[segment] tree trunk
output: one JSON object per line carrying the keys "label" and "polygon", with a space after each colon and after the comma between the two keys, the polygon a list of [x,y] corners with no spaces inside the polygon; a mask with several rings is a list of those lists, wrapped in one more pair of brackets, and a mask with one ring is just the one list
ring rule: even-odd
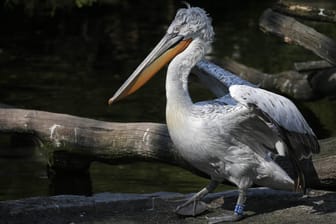
{"label": "tree trunk", "polygon": [[318,70],[328,69],[334,67],[334,65],[333,65],[328,62],[324,60],[318,60],[320,61],[316,61],[298,62],[294,63],[295,70],[299,72],[315,71]]}
{"label": "tree trunk", "polygon": [[272,74],[264,73],[256,69],[243,65],[238,62],[227,58],[222,61],[222,65],[228,70],[244,79],[249,81],[254,84],[258,85],[262,88],[279,92],[284,95],[286,95],[296,99],[305,100],[311,99],[315,97],[315,94],[312,89],[308,79],[307,75],[299,73],[295,71],[286,71],[276,74]]}
{"label": "tree trunk", "polygon": [[285,43],[294,43],[299,45],[313,52],[320,57],[324,59],[334,65],[336,65],[336,42],[330,38],[318,32],[314,29],[303,24],[297,21],[293,18],[286,16],[280,14],[268,9],[263,14],[260,19],[259,25],[263,31],[272,33],[284,39]]}
{"label": "tree trunk", "polygon": [[[8,133],[24,133],[33,135],[41,142],[41,146],[49,153],[62,152],[77,156],[79,158],[85,157],[88,163],[95,161],[100,161],[111,164],[116,164],[142,160],[149,161],[158,161],[175,165],[191,171],[198,175],[206,176],[196,170],[185,161],[174,146],[169,136],[166,125],[154,123],[122,123],[106,122],[85,118],[62,114],[30,110],[4,108],[0,110],[0,131]],[[314,160],[314,165],[316,169],[319,179],[315,179],[309,180],[310,187],[321,188],[330,188],[336,186],[336,168],[334,146],[336,142],[336,137],[327,141],[320,141],[323,156]],[[52,161],[53,165],[57,166],[56,161]]]}
{"label": "tree trunk", "polygon": [[311,20],[318,21],[327,22],[331,22],[335,23],[336,21],[336,11],[319,7],[314,7],[310,5],[294,2],[280,1],[271,8],[275,11],[291,16],[298,17]]}

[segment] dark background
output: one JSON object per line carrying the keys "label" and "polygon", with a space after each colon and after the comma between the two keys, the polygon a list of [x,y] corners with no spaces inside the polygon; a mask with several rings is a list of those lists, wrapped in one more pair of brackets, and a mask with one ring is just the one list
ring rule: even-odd
{"label": "dark background", "polygon": [[[165,122],[165,69],[136,94],[108,108],[107,101],[160,39],[173,18],[178,8],[185,7],[180,1],[127,1],[123,0],[99,1],[88,6],[79,7],[71,1],[30,1],[10,1],[6,4],[0,4],[0,102],[21,108],[34,109],[70,114],[109,121],[120,121],[124,122],[141,121]],[[189,1],[190,5],[204,8],[212,16],[216,39],[208,59],[220,64],[224,57],[230,57],[242,63],[256,68],[265,72],[274,73],[293,69],[293,62],[318,59],[314,54],[298,46],[286,45],[276,37],[260,32],[258,25],[260,14],[277,1],[255,0],[237,0],[209,1]],[[172,191],[187,192],[199,190],[207,181],[192,175],[180,169],[165,165],[140,163],[127,165],[113,166],[95,163],[91,168],[91,179],[87,182],[92,184],[92,192],[139,192]],[[53,194],[57,191],[47,178],[45,156],[39,149],[13,148],[11,136],[2,134],[0,138],[0,200],[32,196]],[[322,99],[309,102],[295,102],[303,113],[320,139],[336,135],[336,102],[330,99]],[[336,39],[336,29],[334,25],[314,22],[304,22],[330,37]],[[307,1],[326,8],[335,9],[336,3],[331,1]],[[196,98],[203,94],[197,85],[191,84],[190,90]],[[71,189],[71,193],[80,193],[82,189]],[[65,178],[60,185],[69,181]]]}

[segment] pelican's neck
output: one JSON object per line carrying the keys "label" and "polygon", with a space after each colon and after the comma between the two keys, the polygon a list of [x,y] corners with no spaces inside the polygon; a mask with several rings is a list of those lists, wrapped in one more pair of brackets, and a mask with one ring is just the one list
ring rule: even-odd
{"label": "pelican's neck", "polygon": [[186,109],[191,106],[193,103],[190,97],[188,89],[188,77],[192,68],[196,65],[197,62],[201,60],[205,53],[206,49],[206,43],[199,39],[194,39],[186,49],[172,60],[168,67],[166,82],[167,107],[172,106],[176,109]]}

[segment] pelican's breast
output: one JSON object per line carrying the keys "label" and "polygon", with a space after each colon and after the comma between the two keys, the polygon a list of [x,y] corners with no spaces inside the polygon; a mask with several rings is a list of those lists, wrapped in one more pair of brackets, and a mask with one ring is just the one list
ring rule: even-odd
{"label": "pelican's breast", "polygon": [[186,109],[182,109],[174,104],[171,105],[167,104],[166,116],[169,133],[174,143],[181,153],[184,158],[191,162],[205,162],[209,163],[209,159],[215,156],[223,156],[224,151],[230,146],[231,142],[226,140],[230,139],[229,131],[235,123],[231,122],[236,115],[241,112],[241,108],[228,106],[224,107],[217,105],[195,104],[191,107]]}
{"label": "pelican's breast", "polygon": [[[206,143],[206,136],[203,129],[204,125],[204,120],[193,116],[189,112],[191,111],[184,111],[179,108],[167,106],[166,115],[167,124],[170,136],[175,145],[179,150],[184,158],[188,160],[195,160],[199,157],[202,152],[201,147],[202,149],[202,143]],[[189,158],[194,157],[196,158]]]}

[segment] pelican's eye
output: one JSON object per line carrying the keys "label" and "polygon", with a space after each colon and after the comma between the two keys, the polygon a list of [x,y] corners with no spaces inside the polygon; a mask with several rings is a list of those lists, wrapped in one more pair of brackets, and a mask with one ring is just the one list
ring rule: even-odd
{"label": "pelican's eye", "polygon": [[173,30],[174,35],[175,34],[178,34],[180,31],[180,27],[179,26],[175,26]]}
{"label": "pelican's eye", "polygon": [[173,27],[173,33],[178,34],[182,31],[180,30],[183,30],[183,28],[187,23],[188,22],[184,21],[183,22]]}

